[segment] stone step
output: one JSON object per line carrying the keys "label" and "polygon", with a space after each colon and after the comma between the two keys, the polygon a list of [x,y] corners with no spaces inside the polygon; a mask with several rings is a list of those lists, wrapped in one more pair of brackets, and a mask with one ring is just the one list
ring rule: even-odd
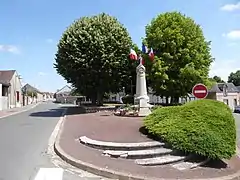
{"label": "stone step", "polygon": [[167,164],[175,163],[181,161],[186,160],[187,158],[187,156],[179,156],[171,155],[168,155],[164,156],[151,158],[141,159],[136,159],[135,162],[137,164],[145,166],[151,166]]}
{"label": "stone step", "polygon": [[185,161],[176,163],[177,164],[172,164],[171,166],[179,170],[184,171],[182,170],[187,170],[195,168],[203,165],[209,162],[210,159],[206,158],[208,159],[201,160],[197,160],[194,162]]}
{"label": "stone step", "polygon": [[165,144],[161,142],[155,141],[142,142],[136,143],[120,143],[114,142],[100,141],[91,139],[85,136],[83,136],[79,138],[79,139],[81,143],[86,145],[100,149],[111,150],[141,150],[145,149],[156,148],[164,146]]}
{"label": "stone step", "polygon": [[165,148],[162,147],[162,148],[147,149],[143,150],[139,150],[125,151],[111,150],[107,150],[103,152],[104,155],[118,158],[117,157],[133,159],[141,158],[154,157],[169,154],[173,152],[173,150]]}

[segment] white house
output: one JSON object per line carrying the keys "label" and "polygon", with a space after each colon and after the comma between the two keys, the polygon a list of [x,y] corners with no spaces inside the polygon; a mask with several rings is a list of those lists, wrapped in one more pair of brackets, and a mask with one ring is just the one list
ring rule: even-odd
{"label": "white house", "polygon": [[16,71],[17,70],[3,70],[1,71],[0,72],[0,110],[3,110],[11,108],[20,107],[22,106],[22,101],[21,84],[21,80],[19,76]]}
{"label": "white house", "polygon": [[70,86],[66,85],[65,86],[56,92],[55,95],[56,102],[61,103],[73,103],[74,100],[69,99],[70,93],[71,95],[72,88]]}
{"label": "white house", "polygon": [[234,108],[240,104],[239,93],[239,91],[237,87],[232,83],[217,83],[210,89],[207,98],[209,99],[213,99],[224,102],[226,104],[233,110]]}

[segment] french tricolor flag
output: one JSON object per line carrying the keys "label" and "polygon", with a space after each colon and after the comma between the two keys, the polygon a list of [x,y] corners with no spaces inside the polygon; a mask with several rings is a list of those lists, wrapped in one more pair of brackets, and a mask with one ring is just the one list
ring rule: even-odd
{"label": "french tricolor flag", "polygon": [[132,49],[130,51],[129,57],[130,55],[130,59],[134,60],[138,60],[138,57],[136,52]]}
{"label": "french tricolor flag", "polygon": [[149,54],[148,53],[150,60],[152,60],[153,62],[154,58],[154,53],[152,48],[151,47]]}
{"label": "french tricolor flag", "polygon": [[148,54],[148,49],[146,45],[142,44],[142,52],[146,54],[147,52]]}

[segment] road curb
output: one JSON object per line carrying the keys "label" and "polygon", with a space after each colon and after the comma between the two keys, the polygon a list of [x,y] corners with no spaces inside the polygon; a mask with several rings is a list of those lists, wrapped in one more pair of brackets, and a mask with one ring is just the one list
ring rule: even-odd
{"label": "road curb", "polygon": [[[78,168],[91,173],[101,176],[114,179],[125,180],[175,180],[177,179],[159,178],[147,177],[130,174],[112,170],[107,168],[102,168],[89,163],[84,162],[80,160],[76,159],[65,152],[61,147],[59,143],[60,143],[60,138],[63,131],[65,120],[66,115],[62,115],[63,120],[60,126],[60,129],[56,138],[54,145],[54,150],[57,155],[62,159],[68,163]],[[225,176],[212,178],[192,179],[182,179],[176,178],[179,180],[231,180],[235,178],[240,176],[240,170],[235,173]]]}
{"label": "road curb", "polygon": [[[37,103],[30,107],[26,109],[22,110],[12,113],[5,115],[0,117],[0,119],[8,117],[14,115],[28,111],[36,107],[40,104],[42,103],[40,102]],[[21,108],[20,106],[19,108]]]}

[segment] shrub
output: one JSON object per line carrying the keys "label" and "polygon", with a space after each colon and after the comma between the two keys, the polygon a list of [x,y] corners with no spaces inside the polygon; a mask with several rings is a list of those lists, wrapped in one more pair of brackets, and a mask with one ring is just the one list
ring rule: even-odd
{"label": "shrub", "polygon": [[125,104],[134,104],[134,96],[127,95],[127,96],[122,97],[122,102]]}
{"label": "shrub", "polygon": [[161,105],[154,105],[151,109],[152,111],[162,107]]}
{"label": "shrub", "polygon": [[235,120],[233,116],[232,112],[228,106],[221,102],[213,100],[203,99],[205,100],[198,100],[187,103],[182,106],[176,106],[159,108],[154,111],[148,116],[144,120],[144,124],[149,133],[157,137],[162,139],[167,142],[175,149],[180,150],[184,152],[190,153],[194,153],[213,159],[228,159],[232,157],[235,153],[236,149],[236,131]]}

